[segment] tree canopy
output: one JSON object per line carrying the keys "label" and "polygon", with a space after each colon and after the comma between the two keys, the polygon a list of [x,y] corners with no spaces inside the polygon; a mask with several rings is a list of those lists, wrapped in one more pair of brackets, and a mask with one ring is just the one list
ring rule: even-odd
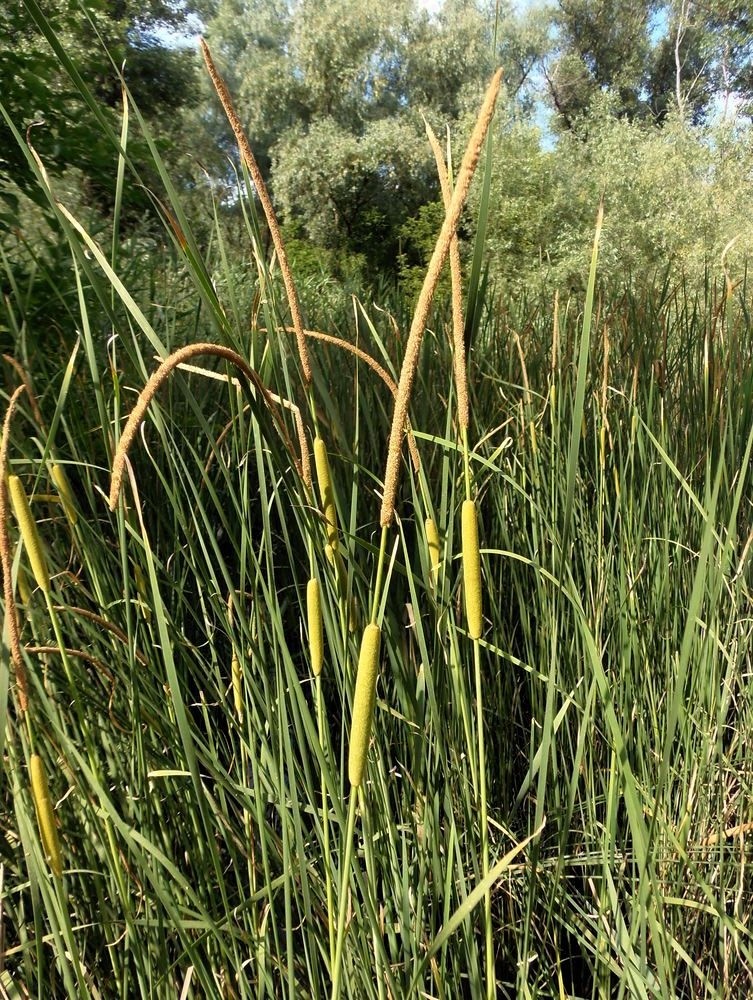
{"label": "tree canopy", "polygon": [[[50,45],[50,29],[117,132],[121,68],[146,122],[158,138],[187,195],[203,171],[229,214],[234,210],[237,155],[232,135],[203,75],[188,34],[200,26],[229,85],[290,240],[320,250],[329,267],[356,260],[371,273],[393,275],[421,264],[441,214],[435,168],[424,131],[424,117],[443,140],[448,129],[454,150],[463,142],[472,112],[495,65],[503,65],[506,79],[495,132],[489,235],[495,273],[520,284],[536,271],[568,280],[601,194],[612,197],[622,230],[615,238],[632,266],[653,266],[668,249],[701,268],[703,256],[746,230],[734,188],[751,184],[745,138],[753,109],[753,4],[739,0],[626,0],[558,0],[550,6],[519,7],[508,0],[446,0],[431,12],[416,0],[83,0],[52,0],[45,8],[49,34],[40,30],[37,0],[0,7],[0,78],[4,113],[22,135],[34,122],[33,141],[51,174],[76,170],[86,201],[106,215],[115,175],[115,151]],[[22,151],[0,122],[0,195],[12,226],[19,196],[36,191]],[[656,208],[679,193],[661,162],[671,163],[695,200],[669,212],[661,235]],[[128,189],[135,219],[161,181],[147,168],[141,184]],[[691,220],[706,219],[702,244]]]}
{"label": "tree canopy", "polygon": [[[22,0],[21,4],[0,4],[0,100],[8,118],[22,134],[34,125],[33,141],[50,173],[60,173],[73,166],[82,174],[91,200],[108,203],[114,179],[112,144],[83,102],[79,92],[40,27],[40,14],[89,88],[100,109],[118,130],[115,112],[121,101],[120,69],[141,110],[167,148],[179,138],[179,112],[199,99],[198,76],[194,54],[168,43],[171,36],[181,32],[198,13],[197,8],[162,0],[87,0],[86,4],[54,0],[40,8],[34,0]],[[37,190],[23,154],[4,119],[0,123],[0,198],[15,203],[19,191],[34,197]]]}
{"label": "tree canopy", "polygon": [[[223,63],[258,160],[269,176],[283,214],[296,222],[305,236],[327,247],[346,245],[353,253],[365,253],[382,265],[397,258],[400,224],[436,196],[435,170],[425,137],[422,113],[439,130],[457,125],[478,97],[496,63],[505,64],[511,97],[519,95],[541,50],[534,37],[509,6],[500,9],[495,47],[495,7],[448,0],[434,17],[412,0],[301,0],[295,4],[274,0],[221,0],[207,27],[207,40]],[[238,23],[253,25],[253,31],[237,32]],[[223,121],[218,118],[218,135],[227,135]]]}
{"label": "tree canopy", "polygon": [[660,125],[672,105],[696,123],[705,119],[719,102],[739,101],[748,111],[753,92],[753,4],[739,0],[712,0],[703,4],[687,0],[558,0],[553,12],[554,44],[545,61],[545,78],[559,127],[573,129],[598,94],[608,91],[617,97],[617,113],[630,119],[648,119]]}

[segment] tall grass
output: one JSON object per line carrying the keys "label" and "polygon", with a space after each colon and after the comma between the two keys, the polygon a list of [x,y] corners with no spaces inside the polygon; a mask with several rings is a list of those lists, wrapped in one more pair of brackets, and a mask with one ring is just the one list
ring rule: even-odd
{"label": "tall grass", "polygon": [[[253,274],[239,271],[215,206],[213,247],[203,253],[152,142],[165,190],[158,195],[176,263],[154,260],[149,274],[127,271],[128,246],[105,250],[63,204],[31,151],[28,160],[59,219],[74,295],[60,370],[38,368],[24,317],[35,290],[15,286],[2,315],[18,349],[3,399],[25,377],[9,430],[7,470],[25,486],[50,575],[49,596],[34,588],[27,553],[9,516],[10,562],[28,690],[28,710],[19,699],[21,674],[3,658],[0,698],[4,782],[0,791],[1,984],[11,996],[328,997],[332,988],[338,916],[342,916],[342,995],[356,998],[485,996],[489,987],[484,902],[489,896],[494,986],[498,997],[745,996],[751,987],[750,779],[753,774],[750,618],[752,347],[744,285],[690,290],[673,274],[636,298],[594,286],[592,317],[578,301],[473,300],[474,340],[468,363],[471,448],[464,459],[453,376],[451,317],[435,310],[418,357],[409,414],[421,466],[405,465],[393,528],[380,560],[382,476],[394,398],[369,365],[327,341],[311,339],[311,398],[302,379],[279,274],[266,260],[249,177],[239,180]],[[177,348],[203,341],[242,356],[258,383],[208,356],[172,371],[153,398],[129,451],[119,503],[107,506],[116,442],[150,374]],[[358,791],[348,789],[349,739],[361,635],[377,619],[382,638],[374,716]],[[484,625],[475,641],[467,632],[462,592],[461,513],[470,477],[477,501]],[[347,335],[398,379],[404,347],[385,311],[356,302]],[[325,440],[338,536],[333,550],[330,515],[302,477],[295,410],[306,415],[306,441]],[[58,830],[62,875],[50,863],[51,826],[37,822],[29,765],[45,772]],[[113,160],[130,184],[129,134],[144,124],[130,102]],[[318,581],[322,637],[306,612],[310,581]],[[438,542],[426,545],[427,518],[437,526]],[[67,497],[52,466],[66,469]],[[360,822],[348,822],[349,792]]]}

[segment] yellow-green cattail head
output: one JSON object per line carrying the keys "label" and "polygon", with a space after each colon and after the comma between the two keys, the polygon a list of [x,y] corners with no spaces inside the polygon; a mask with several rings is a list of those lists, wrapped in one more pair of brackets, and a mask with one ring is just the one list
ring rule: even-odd
{"label": "yellow-green cattail head", "polygon": [[77,522],[78,517],[73,496],[67,476],[63,467],[56,464],[52,464],[51,469],[51,477],[56,488],[62,504],[65,513],[71,526],[75,526]]}
{"label": "yellow-green cattail head", "polygon": [[17,476],[9,476],[8,485],[14,512],[29,559],[33,574],[37,584],[44,593],[50,593],[50,581],[46,562],[37,530],[30,508],[28,500],[21,481]]}
{"label": "yellow-green cattail head", "polygon": [[319,581],[313,577],[307,584],[307,612],[311,665],[314,676],[319,676],[323,666],[323,624]]}
{"label": "yellow-green cattail head", "polygon": [[441,548],[439,534],[436,523],[432,518],[425,519],[425,529],[427,542],[432,583],[436,585],[439,573],[440,559]]}
{"label": "yellow-green cattail head", "polygon": [[61,852],[54,812],[42,759],[38,754],[32,754],[30,761],[30,770],[32,793],[36,811],[41,841],[49,862],[51,870],[56,877],[61,877],[63,869]]}
{"label": "yellow-green cattail head", "polygon": [[482,607],[481,574],[476,503],[471,500],[465,500],[462,507],[462,560],[467,626],[470,637],[477,640],[481,637],[483,624]]}
{"label": "yellow-green cattail head", "polygon": [[328,542],[334,552],[338,549],[337,517],[327,452],[325,442],[319,436],[314,439],[314,457],[322,509],[326,522]]}
{"label": "yellow-green cattail head", "polygon": [[371,730],[375,702],[381,635],[381,630],[376,624],[371,623],[366,627],[362,640],[357,671],[349,749],[349,780],[353,787],[360,785],[364,772]]}

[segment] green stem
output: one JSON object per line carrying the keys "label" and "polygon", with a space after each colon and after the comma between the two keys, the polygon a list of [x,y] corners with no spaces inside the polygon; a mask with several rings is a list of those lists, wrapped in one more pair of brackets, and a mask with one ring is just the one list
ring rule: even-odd
{"label": "green stem", "polygon": [[[366,806],[366,797],[361,786],[358,790],[364,833],[364,853],[367,876],[367,886],[376,886],[376,869],[374,860],[373,841],[373,833],[371,827],[370,818]],[[388,1000],[385,986],[385,979],[381,966],[380,941],[378,923],[372,923],[372,933],[375,968],[379,1000]]]}
{"label": "green stem", "polygon": [[382,532],[380,548],[378,560],[376,580],[374,590],[374,596],[371,615],[371,623],[377,624],[378,613],[381,596],[381,590],[383,577],[389,527],[386,525],[382,527]]}
{"label": "green stem", "polygon": [[340,1000],[342,955],[347,905],[347,897],[353,848],[353,841],[355,825],[357,798],[357,789],[351,787],[345,845],[342,868],[341,892],[340,892],[335,964],[333,974],[331,1000]]}
{"label": "green stem", "polygon": [[[327,918],[330,953],[330,963],[334,966],[335,958],[335,929],[333,920],[334,910],[333,888],[332,883],[331,870],[330,829],[328,810],[328,798],[325,771],[323,766],[321,777],[321,800],[323,835],[323,842],[325,877],[327,905]],[[323,699],[321,679],[321,675],[316,678],[317,722],[319,744],[324,755],[325,752]]]}
{"label": "green stem", "polygon": [[[475,639],[474,646],[477,728],[477,744],[479,783],[479,795],[482,865],[482,878],[487,878],[489,870],[489,858],[485,748],[483,717],[483,698],[480,661],[480,641]],[[494,1000],[496,994],[495,970],[491,910],[491,892],[489,888],[484,897],[484,907],[486,950],[486,992],[487,1000]]]}

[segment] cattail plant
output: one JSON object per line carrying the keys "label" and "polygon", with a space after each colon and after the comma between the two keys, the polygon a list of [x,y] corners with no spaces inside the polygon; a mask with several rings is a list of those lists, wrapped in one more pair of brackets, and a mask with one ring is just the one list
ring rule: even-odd
{"label": "cattail plant", "polygon": [[376,686],[381,638],[381,629],[373,622],[366,626],[362,640],[357,671],[350,736],[348,773],[351,786],[356,787],[360,785],[363,777],[371,732],[376,693]]}
{"label": "cattail plant", "polygon": [[28,555],[33,574],[38,587],[47,595],[50,591],[50,578],[44,553],[37,529],[22,482],[17,476],[9,476],[8,485],[11,501],[15,515]]}
{"label": "cattail plant", "polygon": [[30,772],[32,793],[36,811],[41,841],[51,869],[55,877],[61,877],[63,870],[62,857],[53,807],[43,762],[39,754],[32,754],[30,761]]}
{"label": "cattail plant", "polygon": [[354,695],[349,747],[348,775],[351,788],[344,848],[344,855],[332,987],[332,1000],[338,1000],[340,993],[343,942],[344,938],[347,891],[352,855],[356,813],[357,794],[362,782],[365,769],[374,711],[381,639],[381,628],[373,621],[367,625],[361,642]]}
{"label": "cattail plant", "polygon": [[436,586],[439,574],[441,550],[441,544],[438,529],[435,520],[429,516],[425,521],[425,530],[429,559],[430,574],[433,585]]}
{"label": "cattail plant", "polygon": [[71,527],[75,527],[78,517],[72,492],[68,478],[64,469],[61,465],[53,463],[50,470],[51,477],[56,488],[65,513]]}
{"label": "cattail plant", "polygon": [[311,663],[311,668],[315,677],[320,676],[323,666],[323,624],[319,581],[315,578],[311,578],[307,585],[307,615]]}
{"label": "cattail plant", "polygon": [[462,561],[467,627],[470,637],[475,640],[481,638],[483,621],[482,614],[482,593],[479,542],[476,503],[472,500],[464,500],[462,507]]}
{"label": "cattail plant", "polygon": [[3,423],[2,436],[0,443],[0,563],[2,567],[5,620],[12,661],[16,677],[19,709],[24,714],[28,707],[28,680],[21,650],[20,633],[17,610],[12,580],[12,565],[11,550],[8,526],[8,479],[5,474],[7,464],[11,424],[13,413],[20,395],[27,390],[26,384],[22,384],[16,388],[11,396]]}
{"label": "cattail plant", "polygon": [[338,536],[337,515],[326,445],[322,438],[317,436],[314,441],[314,452],[315,466],[322,509],[326,523],[327,539],[333,555],[337,553],[338,547]]}
{"label": "cattail plant", "polygon": [[[489,869],[483,705],[483,692],[480,663],[480,640],[483,624],[481,578],[476,504],[472,494],[469,447],[469,422],[468,381],[465,354],[459,247],[457,237],[453,234],[449,250],[452,295],[453,355],[453,369],[457,400],[458,422],[462,447],[466,498],[462,508],[462,565],[468,635],[473,639],[477,727],[477,750],[479,769],[478,799],[481,827],[482,875],[486,877]],[[486,1000],[492,1000],[496,992],[490,891],[484,897],[486,949]],[[452,198],[449,175],[439,143],[427,123],[426,128],[434,153],[446,211],[450,209]],[[527,378],[524,365],[524,378],[527,388]]]}
{"label": "cattail plant", "polygon": [[492,119],[501,82],[501,69],[493,76],[486,93],[474,128],[460,166],[457,180],[447,212],[430,261],[416,307],[407,341],[393,414],[385,472],[385,484],[380,517],[382,527],[389,526],[393,521],[399,478],[401,449],[422,341],[432,300],[460,218],[488,129]]}

